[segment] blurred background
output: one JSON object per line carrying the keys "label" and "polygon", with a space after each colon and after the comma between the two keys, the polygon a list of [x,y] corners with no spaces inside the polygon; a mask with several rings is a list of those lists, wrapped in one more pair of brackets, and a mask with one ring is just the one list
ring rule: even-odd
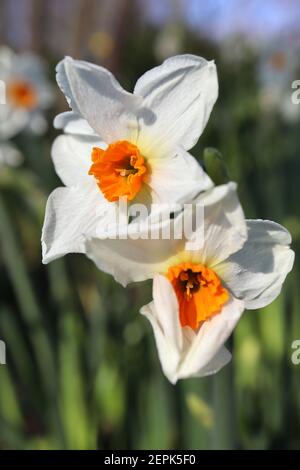
{"label": "blurred background", "polygon": [[[216,61],[220,84],[220,95],[206,130],[192,153],[201,161],[205,147],[215,147],[222,153],[231,179],[239,182],[239,194],[248,218],[267,218],[283,224],[291,231],[296,252],[300,242],[299,182],[300,170],[300,105],[291,104],[292,82],[300,77],[300,6],[298,0],[213,0],[205,2],[190,0],[0,0],[0,79],[14,84],[6,89],[12,106],[5,115],[5,105],[0,104],[0,337],[6,344],[6,365],[0,365],[0,448],[7,449],[300,449],[300,366],[292,363],[292,342],[300,337],[300,267],[298,258],[278,300],[263,310],[245,312],[232,338],[233,362],[216,376],[179,382],[175,387],[169,384],[162,373],[150,324],[138,314],[139,308],[151,299],[151,283],[133,285],[125,290],[109,276],[100,272],[82,255],[71,255],[45,266],[41,264],[40,238],[46,200],[51,191],[61,184],[55,174],[50,156],[51,145],[57,133],[52,126],[53,117],[68,107],[55,82],[55,65],[65,54],[92,61],[111,69],[125,88],[132,90],[137,77],[172,54],[186,53],[197,54]],[[208,160],[207,167],[217,182],[219,173]],[[16,56],[2,46],[14,49]]]}

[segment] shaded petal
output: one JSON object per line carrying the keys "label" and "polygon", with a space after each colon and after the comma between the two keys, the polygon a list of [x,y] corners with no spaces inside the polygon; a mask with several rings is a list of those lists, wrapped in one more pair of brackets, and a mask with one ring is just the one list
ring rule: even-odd
{"label": "shaded petal", "polygon": [[[204,193],[197,198],[196,204],[204,206],[204,228],[203,223],[199,225],[199,230],[203,230],[204,240],[203,246],[199,252],[190,252],[195,262],[197,261],[212,268],[242,247],[247,237],[247,229],[243,211],[236,192],[237,187],[235,183],[231,182],[227,184],[218,186]],[[191,236],[190,242],[194,240]]]}
{"label": "shaded petal", "polygon": [[178,148],[176,154],[172,157],[156,160],[153,163],[151,167],[151,175],[150,179],[147,183],[150,187],[152,191],[152,200],[156,203],[160,202],[167,203],[171,202],[183,204],[189,202],[201,192],[212,187],[213,183],[209,177],[202,168],[195,158],[183,149]]}
{"label": "shaded petal", "polygon": [[203,323],[181,364],[178,374],[178,378],[185,378],[193,376],[201,376],[213,373],[215,369],[218,370],[226,364],[231,357],[221,349],[231,334],[242,314],[244,309],[244,303],[232,297],[224,306],[221,312],[210,319]]}
{"label": "shaded petal", "polygon": [[202,377],[210,375],[212,375],[218,372],[231,361],[232,356],[230,352],[228,351],[226,347],[222,346],[220,349],[209,363],[202,369],[197,373],[193,376],[196,377]]}
{"label": "shaded petal", "polygon": [[137,133],[137,109],[141,103],[142,99],[125,91],[110,72],[102,67],[82,61],[74,60],[69,57],[67,57],[57,65],[57,80],[58,84],[68,100],[69,105],[76,114],[82,116],[94,130],[105,142],[110,143],[119,140],[125,139],[130,141],[135,140]]}
{"label": "shaded petal", "polygon": [[143,113],[140,119],[140,133],[139,140],[145,155],[157,154],[164,147],[173,148],[180,144],[186,151],[195,145],[205,126],[218,95],[218,82],[215,64],[200,57],[190,55],[172,56],[159,66],[154,68],[144,74],[137,82],[133,93],[144,97],[144,105],[155,113],[155,120],[143,119]]}
{"label": "shaded petal", "polygon": [[248,233],[248,237],[246,242],[241,250],[229,257],[218,269],[218,271],[231,291],[236,297],[244,300],[246,308],[251,309],[260,308],[265,306],[272,302],[279,295],[283,283],[287,275],[292,270],[294,259],[294,252],[288,247],[291,242],[291,237],[288,231],[283,227],[275,222],[259,220],[247,220]]}
{"label": "shaded petal", "polygon": [[101,229],[110,222],[115,204],[108,204],[101,196],[100,192],[96,188],[93,192],[89,187],[85,191],[81,188],[73,187],[71,188],[58,188],[52,192],[47,202],[44,224],[42,234],[42,241],[43,263],[47,263],[68,253],[85,253],[85,245],[84,241],[86,236],[96,236],[100,225]]}
{"label": "shaded petal", "polygon": [[57,129],[63,129],[65,133],[75,134],[82,135],[80,134],[87,135],[96,135],[94,131],[87,122],[86,120],[76,113],[72,111],[67,111],[69,112],[64,112],[56,116],[54,120],[54,127]]}

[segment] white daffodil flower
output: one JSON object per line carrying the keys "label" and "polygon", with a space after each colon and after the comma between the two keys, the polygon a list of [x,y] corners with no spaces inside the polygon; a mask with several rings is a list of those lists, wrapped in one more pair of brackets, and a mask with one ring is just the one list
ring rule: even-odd
{"label": "white daffodil flower", "polygon": [[21,131],[25,129],[36,134],[41,134],[47,129],[47,122],[42,113],[52,104],[54,97],[53,89],[46,77],[44,63],[39,57],[30,53],[25,53],[17,54],[7,47],[4,46],[0,48],[0,70],[1,92],[0,115],[0,140],[4,141],[13,137]]}
{"label": "white daffodil flower", "polygon": [[99,66],[67,57],[57,65],[57,81],[72,110],[57,116],[53,125],[64,130],[66,134],[58,137],[53,146],[52,155],[56,171],[66,187],[57,189],[51,194],[47,205],[42,240],[44,264],[69,252],[85,252],[85,237],[102,236],[114,218],[119,199],[124,197],[129,203],[156,204],[174,202],[182,203],[212,186],[212,182],[197,162],[187,151],[195,145],[206,124],[218,94],[218,84],[215,64],[190,54],[170,58],[161,65],[147,72],[137,81],[133,94],[125,91],[110,72]]}
{"label": "white daffodil flower", "polygon": [[[286,276],[292,268],[295,253],[288,247],[291,242],[290,232],[275,222],[259,220],[246,220],[236,194],[236,184],[230,183],[214,188],[199,196],[196,203],[204,207],[204,219],[194,232],[194,238],[198,230],[203,230],[203,242],[200,249],[190,249],[191,239],[151,240],[143,239],[142,234],[138,240],[106,240],[92,239],[87,242],[87,255],[96,262],[99,268],[114,275],[116,279],[124,285],[132,281],[138,281],[153,277],[153,301],[142,308],[141,313],[149,319],[153,328],[160,359],[165,375],[173,384],[179,379],[215,373],[229,361],[231,356],[224,345],[245,309],[254,309],[263,307],[272,302],[279,294]],[[181,223],[182,214],[178,214],[174,221],[170,221],[174,228]]]}

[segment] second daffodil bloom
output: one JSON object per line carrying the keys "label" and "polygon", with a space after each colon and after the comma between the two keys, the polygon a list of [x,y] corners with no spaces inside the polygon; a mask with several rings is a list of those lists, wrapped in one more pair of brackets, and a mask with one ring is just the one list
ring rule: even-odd
{"label": "second daffodil bloom", "polygon": [[[285,228],[274,222],[261,220],[245,220],[242,209],[236,195],[236,184],[230,183],[209,190],[198,198],[196,203],[204,208],[204,221],[194,233],[194,238],[198,230],[203,230],[203,244],[197,249],[191,250],[191,239],[151,240],[142,239],[134,240],[89,240],[86,252],[97,264],[100,268],[114,275],[116,279],[124,285],[131,281],[140,281],[153,276],[153,301],[142,308],[141,313],[149,319],[153,328],[160,360],[165,374],[173,384],[179,379],[215,373],[229,361],[231,356],[224,345],[245,309],[254,309],[266,306],[277,297],[287,274],[292,268],[295,253],[288,247],[291,242],[290,234]],[[174,227],[181,222],[182,214],[179,214],[172,223]]]}
{"label": "second daffodil bloom", "polygon": [[65,95],[72,110],[56,117],[55,126],[64,130],[66,135],[59,136],[54,143],[52,155],[56,171],[66,187],[55,190],[48,201],[42,238],[43,248],[43,261],[48,262],[69,252],[85,252],[85,237],[101,236],[113,222],[119,199],[124,198],[130,203],[156,204],[173,202],[183,203],[212,186],[212,182],[197,162],[188,152],[196,143],[206,124],[218,94],[218,84],[215,64],[190,54],[170,58],[161,65],[147,72],[137,81],[133,94],[124,90],[109,71],[99,66],[67,57],[57,66],[57,81]]}
{"label": "second daffodil bloom", "polygon": [[42,59],[38,56],[31,53],[16,53],[6,46],[0,47],[0,69],[1,91],[0,118],[0,141],[4,141],[13,137],[23,130],[27,130],[35,134],[42,134],[47,128],[47,122],[43,112],[50,107],[53,102],[54,98],[53,88],[46,75],[45,65]]}

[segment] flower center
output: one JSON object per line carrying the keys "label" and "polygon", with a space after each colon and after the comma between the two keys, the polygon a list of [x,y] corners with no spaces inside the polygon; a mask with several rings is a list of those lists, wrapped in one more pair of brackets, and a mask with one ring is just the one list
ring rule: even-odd
{"label": "flower center", "polygon": [[118,141],[109,145],[105,151],[95,146],[92,151],[92,159],[93,163],[90,168],[89,174],[94,176],[100,189],[107,200],[111,202],[116,201],[121,197],[125,197],[129,200],[133,200],[141,189],[147,172],[147,168],[144,160],[137,146],[127,141]]}
{"label": "flower center", "polygon": [[36,91],[33,86],[29,83],[25,81],[21,80],[14,80],[8,84],[7,90],[7,94],[9,99],[12,104],[18,107],[22,107],[24,108],[31,109],[37,106],[38,99]]}
{"label": "flower center", "polygon": [[178,300],[179,306],[180,323],[182,327],[189,326],[195,330],[199,327],[202,322],[210,318],[221,311],[222,306],[229,300],[229,293],[222,285],[219,278],[215,272],[209,268],[203,265],[185,262],[175,266],[170,267],[166,275],[172,284]]}

